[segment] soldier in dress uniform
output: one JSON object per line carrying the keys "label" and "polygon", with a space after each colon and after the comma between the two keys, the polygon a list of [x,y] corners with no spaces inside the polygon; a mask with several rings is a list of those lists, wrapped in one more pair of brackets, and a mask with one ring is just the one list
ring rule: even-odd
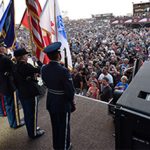
{"label": "soldier in dress uniform", "polygon": [[40,73],[40,67],[35,68],[35,67],[28,63],[27,63],[29,51],[28,53],[24,48],[21,48],[14,51],[14,55],[16,59],[17,63],[16,66],[15,70],[16,68],[16,83],[18,91],[18,95],[22,105],[23,109],[25,122],[27,130],[28,136],[33,139],[34,139],[41,136],[46,132],[38,127],[37,126],[37,116],[38,110],[37,112],[38,104],[38,96],[35,92],[33,88],[33,83],[36,84],[37,84],[37,80],[36,80],[35,76]]}
{"label": "soldier in dress uniform", "polygon": [[[10,59],[7,55],[7,49],[5,47],[6,45],[1,40],[0,47],[0,93],[4,96],[4,100],[2,104],[6,104],[5,105],[6,111],[9,124],[11,128],[16,128],[20,127],[24,125],[24,121],[22,120],[20,120],[19,109],[18,102],[16,94],[16,90],[13,84],[13,76],[12,74],[14,66],[13,62]],[[4,105],[3,106],[4,109]]]}
{"label": "soldier in dress uniform", "polygon": [[48,56],[50,60],[50,63],[42,67],[42,70],[41,68],[43,82],[44,82],[48,89],[47,100],[47,109],[49,112],[51,120],[53,137],[53,148],[56,150],[70,150],[72,146],[71,142],[70,141],[70,118],[71,112],[75,111],[74,94],[74,88],[71,76],[67,68],[66,68],[59,63],[61,59],[61,55],[59,49],[60,51],[61,43],[59,42],[55,42],[45,48],[44,51]]}

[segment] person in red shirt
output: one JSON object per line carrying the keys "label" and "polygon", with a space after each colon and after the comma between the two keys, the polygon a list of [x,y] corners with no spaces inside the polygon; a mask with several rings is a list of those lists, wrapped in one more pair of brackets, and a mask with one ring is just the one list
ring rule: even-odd
{"label": "person in red shirt", "polygon": [[99,87],[98,89],[96,81],[92,80],[90,84],[91,85],[88,90],[86,96],[91,97],[89,98],[99,99]]}

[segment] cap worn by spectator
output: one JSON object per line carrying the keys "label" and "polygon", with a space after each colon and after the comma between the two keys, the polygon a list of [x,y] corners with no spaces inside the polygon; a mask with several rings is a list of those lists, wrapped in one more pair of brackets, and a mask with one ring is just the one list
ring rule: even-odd
{"label": "cap worn by spectator", "polygon": [[97,75],[97,73],[96,72],[92,72],[91,75],[92,77],[96,77]]}
{"label": "cap worn by spectator", "polygon": [[109,82],[109,79],[106,77],[104,77],[103,80],[106,80],[104,81]]}
{"label": "cap worn by spectator", "polygon": [[123,76],[122,75],[121,80],[125,80],[127,83],[128,79],[126,76]]}
{"label": "cap worn by spectator", "polygon": [[44,49],[44,52],[48,55],[50,55],[57,52],[60,52],[60,48],[62,44],[60,43],[62,42],[55,42],[51,44]]}
{"label": "cap worn by spectator", "polygon": [[25,48],[18,48],[20,49],[17,49],[14,51],[14,55],[15,57],[19,57],[30,53],[28,51],[27,52]]}

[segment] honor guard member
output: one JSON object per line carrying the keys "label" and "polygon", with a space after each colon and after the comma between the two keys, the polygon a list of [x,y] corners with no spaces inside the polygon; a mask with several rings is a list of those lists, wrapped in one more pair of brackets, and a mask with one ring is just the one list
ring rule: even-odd
{"label": "honor guard member", "polygon": [[33,85],[35,85],[37,84],[37,80],[35,78],[36,75],[40,73],[40,67],[36,68],[27,62],[29,52],[28,52],[23,48],[21,48],[14,51],[14,55],[16,59],[17,62],[16,67],[16,83],[18,91],[19,98],[21,102],[23,109],[25,122],[28,135],[30,138],[34,139],[41,136],[46,132],[38,127],[37,126],[37,118],[38,98],[38,94],[36,93],[35,92]]}
{"label": "honor guard member", "polygon": [[70,142],[70,119],[71,111],[75,111],[74,96],[74,88],[71,76],[67,68],[63,67],[59,62],[61,60],[61,56],[60,51],[61,43],[59,42],[55,42],[45,48],[44,51],[50,59],[50,63],[42,67],[42,70],[41,68],[43,82],[44,82],[48,89],[47,100],[47,109],[49,112],[51,120],[53,137],[53,148],[56,150],[67,150],[71,149],[72,145]]}
{"label": "honor guard member", "polygon": [[[13,81],[13,71],[14,65],[13,63],[7,55],[7,49],[4,47],[6,46],[3,41],[2,43],[1,41],[0,46],[0,92],[4,97],[4,103],[1,104],[5,104],[6,111],[9,124],[11,128],[16,128],[20,127],[24,125],[24,121],[22,120],[20,120],[19,110],[17,97],[16,94],[16,89],[15,85]],[[3,107],[4,109],[4,106]]]}

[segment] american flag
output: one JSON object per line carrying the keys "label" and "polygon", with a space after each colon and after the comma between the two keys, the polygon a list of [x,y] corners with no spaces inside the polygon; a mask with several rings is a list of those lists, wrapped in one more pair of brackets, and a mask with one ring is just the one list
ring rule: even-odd
{"label": "american flag", "polygon": [[36,56],[41,62],[46,64],[46,63],[50,62],[49,61],[47,57],[43,52],[44,47],[48,44],[45,43],[49,43],[50,45],[50,38],[47,38],[45,39],[49,41],[47,42],[46,42],[42,39],[44,39],[42,35],[42,31],[40,26],[39,23],[39,17],[42,11],[40,4],[38,0],[26,0],[26,3],[28,11],[30,23],[31,29],[30,29],[32,34],[33,42],[35,43],[36,47]]}

